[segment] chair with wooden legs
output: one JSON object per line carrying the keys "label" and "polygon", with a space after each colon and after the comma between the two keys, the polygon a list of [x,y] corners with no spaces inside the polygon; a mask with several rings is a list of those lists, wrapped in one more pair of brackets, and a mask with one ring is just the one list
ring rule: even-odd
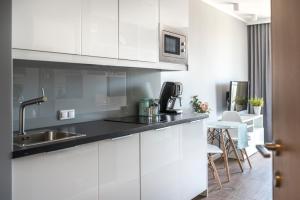
{"label": "chair with wooden legs", "polygon": [[222,188],[222,184],[216,167],[214,162],[213,155],[218,154],[223,154],[223,151],[221,149],[214,145],[208,144],[207,145],[208,162],[208,163],[210,170],[211,168],[212,174],[214,178],[218,184],[220,188],[221,190]]}
{"label": "chair with wooden legs", "polygon": [[[222,121],[227,121],[238,122],[242,123],[241,117],[240,116],[238,112],[234,111],[224,111],[222,117]],[[250,160],[250,159],[245,148],[244,148],[239,149],[237,144],[236,146],[238,151],[239,151],[241,155],[242,161],[245,161],[245,157],[243,156],[246,156],[246,158],[251,169],[252,167]],[[229,135],[230,135],[232,140],[236,145],[238,142],[238,137],[237,130],[232,130],[228,131],[227,129]],[[230,149],[230,145],[228,149],[227,148],[228,156],[232,151],[232,149]]]}
{"label": "chair with wooden legs", "polygon": [[230,182],[230,171],[228,163],[228,157],[227,150],[230,145],[233,150],[234,155],[236,159],[236,161],[239,166],[241,170],[241,172],[243,172],[243,168],[235,145],[228,131],[228,129],[236,129],[240,127],[242,123],[234,122],[217,121],[215,122],[211,122],[207,123],[208,139],[208,143],[211,144],[215,144],[219,145],[222,150],[222,157],[224,161],[224,165],[227,178],[228,178],[228,182]]}

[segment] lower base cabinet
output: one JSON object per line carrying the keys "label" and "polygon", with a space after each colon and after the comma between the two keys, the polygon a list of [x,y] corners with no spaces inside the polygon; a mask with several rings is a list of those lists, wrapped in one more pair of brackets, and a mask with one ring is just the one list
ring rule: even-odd
{"label": "lower base cabinet", "polygon": [[180,125],[172,126],[164,129],[160,129],[141,133],[141,200],[191,200],[203,192],[207,189],[207,137],[204,130],[204,120],[200,120]]}
{"label": "lower base cabinet", "polygon": [[180,135],[181,125],[177,126],[171,126],[163,129],[153,130],[141,133],[141,200],[182,200],[180,190],[181,185],[180,180]]}
{"label": "lower base cabinet", "polygon": [[13,159],[13,200],[127,200],[190,200],[206,190],[207,188],[207,138],[204,128],[204,120],[189,123],[177,125],[155,130],[148,131],[114,139],[110,139],[61,150]]}
{"label": "lower base cabinet", "polygon": [[136,134],[114,139],[110,140],[106,140],[99,142],[99,200],[140,200],[140,180],[139,165],[140,167],[139,158],[139,134]]}
{"label": "lower base cabinet", "polygon": [[82,145],[75,147],[52,152],[39,154],[16,159],[13,160],[12,174],[13,190],[12,192],[13,196],[13,200],[98,200],[98,143],[92,143],[90,144]]}
{"label": "lower base cabinet", "polygon": [[199,121],[195,121],[182,125],[181,140],[181,148],[182,154],[181,167],[181,182],[182,200],[190,200],[206,190],[207,188],[207,179],[208,181],[207,173],[208,169],[207,168],[207,136],[204,125],[204,119]]}

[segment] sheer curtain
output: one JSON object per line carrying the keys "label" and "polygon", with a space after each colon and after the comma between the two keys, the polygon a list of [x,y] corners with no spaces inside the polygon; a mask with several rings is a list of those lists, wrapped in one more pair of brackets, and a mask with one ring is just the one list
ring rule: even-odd
{"label": "sheer curtain", "polygon": [[265,137],[265,141],[270,142],[272,141],[272,75],[271,52],[271,28],[269,23],[262,24],[252,25],[248,26],[248,33],[249,55],[249,79],[250,97],[263,97],[265,102],[263,110],[264,119]]}

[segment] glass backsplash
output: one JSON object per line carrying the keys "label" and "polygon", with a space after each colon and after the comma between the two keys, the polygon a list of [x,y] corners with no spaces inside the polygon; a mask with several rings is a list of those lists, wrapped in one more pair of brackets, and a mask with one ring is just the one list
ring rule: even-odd
{"label": "glass backsplash", "polygon": [[[38,128],[56,125],[102,119],[107,117],[133,115],[137,113],[137,104],[140,98],[147,97],[158,98],[160,90],[160,71],[148,69],[124,68],[61,63],[57,63],[33,61],[14,60],[13,73],[13,98],[14,120],[14,130],[18,129],[19,106],[22,101],[37,97],[41,95],[41,88],[44,88],[46,96],[48,97],[48,102],[26,108],[26,129]],[[67,110],[70,109],[75,109],[76,115],[76,119],[60,121],[56,119],[58,110]]]}

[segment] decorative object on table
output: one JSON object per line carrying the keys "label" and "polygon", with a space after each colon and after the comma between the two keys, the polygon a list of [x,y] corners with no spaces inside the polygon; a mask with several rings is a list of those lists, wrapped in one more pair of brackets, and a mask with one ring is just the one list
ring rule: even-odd
{"label": "decorative object on table", "polygon": [[252,105],[254,109],[254,114],[259,115],[261,114],[261,108],[263,107],[264,103],[264,102],[263,98],[258,98],[257,97],[249,99],[250,106],[251,105]]}
{"label": "decorative object on table", "polygon": [[200,113],[209,113],[210,111],[210,109],[208,103],[203,101],[199,100],[197,95],[195,96],[193,96],[191,102],[193,108],[195,112]]}

